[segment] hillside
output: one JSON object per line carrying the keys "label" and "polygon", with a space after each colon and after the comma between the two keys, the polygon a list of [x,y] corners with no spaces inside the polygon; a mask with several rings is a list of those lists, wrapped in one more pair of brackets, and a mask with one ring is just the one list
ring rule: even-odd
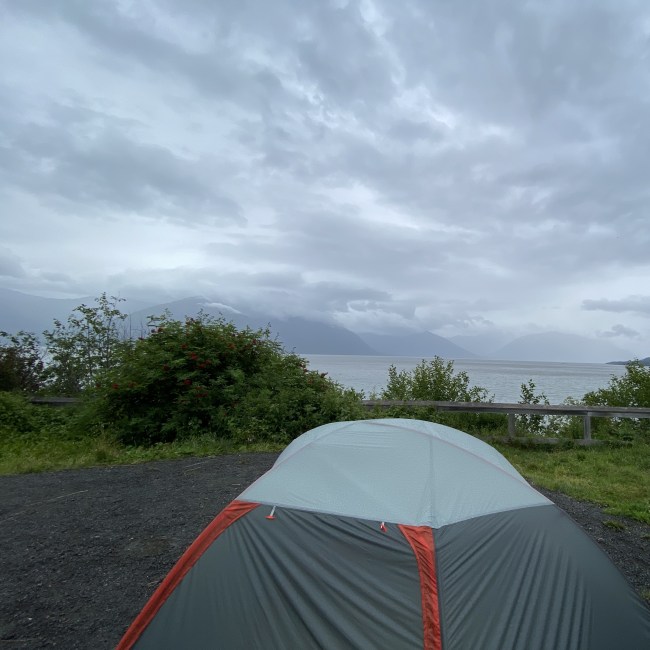
{"label": "hillside", "polygon": [[[650,357],[646,357],[638,360],[643,366],[650,367]],[[629,361],[612,361],[608,362],[610,366],[611,365],[627,365],[632,360],[627,360]]]}
{"label": "hillside", "polygon": [[131,314],[132,322],[146,323],[147,317],[152,314],[161,314],[167,311],[175,318],[181,320],[188,316],[195,316],[201,311],[214,317],[223,316],[226,320],[231,321],[239,328],[250,327],[254,329],[270,328],[272,335],[282,343],[285,350],[303,354],[340,354],[371,355],[377,353],[356,334],[338,325],[305,319],[300,317],[280,318],[261,313],[245,314],[233,307],[224,304],[211,302],[201,297],[193,297],[178,301],[156,305]]}
{"label": "hillside", "polygon": [[413,334],[403,335],[389,335],[362,333],[360,337],[371,347],[375,349],[380,355],[389,356],[419,357],[428,358],[436,356],[448,359],[468,359],[477,358],[477,355],[457,345],[450,340],[430,332],[418,332]]}
{"label": "hillside", "polygon": [[606,340],[598,339],[592,339],[578,335],[555,332],[546,332],[523,336],[512,341],[494,352],[490,357],[496,359],[520,361],[542,361],[588,363],[605,363],[613,359],[628,358],[632,355]]}
{"label": "hillside", "polygon": [[[281,342],[286,350],[301,354],[398,356],[428,358],[438,356],[448,359],[473,359],[480,358],[519,361],[548,361],[590,363],[605,363],[615,359],[632,359],[634,355],[604,339],[595,339],[557,332],[549,332],[524,336],[511,341],[495,349],[496,345],[503,343],[504,333],[470,336],[458,336],[451,340],[430,332],[416,332],[405,334],[356,333],[334,323],[309,319],[297,316],[279,317],[260,312],[243,313],[240,308],[198,296],[158,304],[130,300],[120,303],[120,310],[131,313],[126,325],[134,337],[145,327],[149,316],[163,314],[166,310],[176,319],[197,315],[200,310],[214,316],[222,316],[240,328],[249,326],[255,329],[270,327],[273,336]],[[58,299],[35,296],[0,288],[0,329],[12,333],[22,330],[39,334],[53,326],[54,318],[64,321],[79,304],[95,305],[94,298]],[[648,356],[643,362],[650,363]],[[622,365],[626,361],[615,361]]]}

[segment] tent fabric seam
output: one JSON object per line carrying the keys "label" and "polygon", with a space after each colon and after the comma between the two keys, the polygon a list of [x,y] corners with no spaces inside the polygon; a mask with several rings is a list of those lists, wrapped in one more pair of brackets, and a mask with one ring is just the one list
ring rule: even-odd
{"label": "tent fabric seam", "polygon": [[420,585],[423,633],[423,650],[442,650],[441,625],[436,569],[435,546],[432,528],[425,526],[408,526],[398,525],[400,530],[412,549],[417,563]]}
{"label": "tent fabric seam", "polygon": [[[380,422],[382,426],[405,430],[426,437],[430,440],[434,438],[440,442],[466,453],[487,464],[516,482],[534,492],[550,503],[548,499],[531,487],[515,469],[516,475],[512,474],[489,460],[470,450],[462,447],[452,442],[410,427],[402,425],[397,425],[388,423],[384,420],[363,420],[362,422],[371,426],[377,426]],[[359,421],[346,422],[344,426],[333,428],[315,440],[304,445],[290,456],[271,467],[258,481],[262,479],[268,474],[273,473],[274,469],[285,463],[313,444],[335,433],[339,433],[359,422]],[[251,490],[257,482],[256,480],[245,492]]]}
{"label": "tent fabric seam", "polygon": [[530,508],[550,507],[556,505],[551,501],[540,503],[535,503],[516,506],[484,512],[448,522],[437,526],[433,526],[428,523],[411,523],[403,521],[394,521],[388,518],[374,517],[370,517],[353,513],[344,513],[336,511],[316,509],[312,506],[307,507],[303,507],[293,504],[288,504],[275,500],[268,500],[257,499],[250,501],[259,505],[316,513],[326,515],[346,517],[372,522],[382,522],[399,526],[406,526],[417,527],[424,526],[434,530],[440,530],[448,526],[478,518]]}

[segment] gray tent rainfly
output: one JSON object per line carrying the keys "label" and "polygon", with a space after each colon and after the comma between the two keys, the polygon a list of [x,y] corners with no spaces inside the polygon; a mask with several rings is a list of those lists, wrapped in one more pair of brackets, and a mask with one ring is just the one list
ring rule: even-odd
{"label": "gray tent rainfly", "polygon": [[257,648],[389,648],[529,650],[645,650],[650,648],[650,612],[616,568],[587,535],[550,501],[533,489],[496,449],[462,432],[436,424],[409,419],[382,419],[327,424],[304,434],[290,444],[269,470],[220,513],[177,563],[124,636],[118,648],[154,649]]}

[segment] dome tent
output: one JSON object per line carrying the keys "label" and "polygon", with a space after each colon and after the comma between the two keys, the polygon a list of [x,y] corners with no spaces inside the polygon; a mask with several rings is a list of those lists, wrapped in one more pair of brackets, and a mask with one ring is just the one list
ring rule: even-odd
{"label": "dome tent", "polygon": [[628,583],[594,542],[555,505],[532,488],[494,448],[468,435],[441,425],[409,419],[382,419],[328,424],[303,434],[288,446],[271,469],[224,509],[183,555],[124,636],[117,649],[210,648],[423,648],[427,650],[476,649],[642,649],[650,647],[650,614]]}

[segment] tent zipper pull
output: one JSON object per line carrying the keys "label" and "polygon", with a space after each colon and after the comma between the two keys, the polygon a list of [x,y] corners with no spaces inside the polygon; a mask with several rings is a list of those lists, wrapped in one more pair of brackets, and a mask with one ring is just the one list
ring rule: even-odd
{"label": "tent zipper pull", "polygon": [[271,511],[269,515],[266,516],[266,519],[271,520],[275,519],[275,514],[276,506],[273,506]]}

